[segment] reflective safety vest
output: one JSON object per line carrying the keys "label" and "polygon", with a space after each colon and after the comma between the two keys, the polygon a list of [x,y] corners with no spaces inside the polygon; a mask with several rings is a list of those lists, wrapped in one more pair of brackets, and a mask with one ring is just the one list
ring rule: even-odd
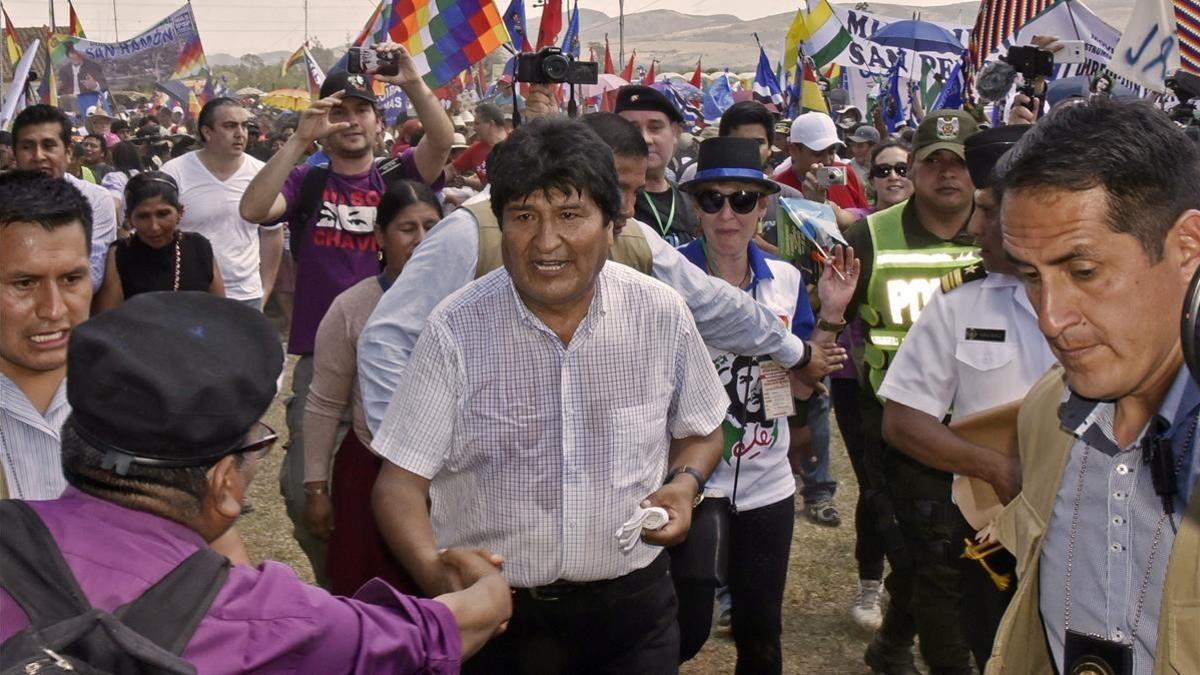
{"label": "reflective safety vest", "polygon": [[[462,207],[470,211],[477,221],[479,238],[479,251],[476,272],[478,278],[503,265],[501,251],[501,233],[498,221],[491,209],[490,200],[482,200],[477,202],[467,204]],[[641,229],[629,223],[614,240],[610,247],[609,259],[626,265],[648,275],[652,275],[652,253]]]}
{"label": "reflective safety vest", "polygon": [[884,378],[887,368],[909,329],[940,286],[940,277],[956,269],[980,261],[978,248],[950,242],[910,249],[905,239],[902,216],[906,201],[868,216],[867,221],[874,252],[872,272],[868,284],[866,301],[861,305],[859,313],[868,328],[864,356],[867,379],[873,391],[877,391]]}

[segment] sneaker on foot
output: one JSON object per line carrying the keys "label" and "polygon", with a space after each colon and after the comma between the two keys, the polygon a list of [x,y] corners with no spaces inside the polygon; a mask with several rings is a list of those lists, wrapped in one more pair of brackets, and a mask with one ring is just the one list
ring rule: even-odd
{"label": "sneaker on foot", "polygon": [[878,629],[882,623],[882,614],[880,598],[881,594],[881,582],[877,580],[859,580],[859,583],[852,612],[853,619],[858,626],[873,631]]}
{"label": "sneaker on foot", "polygon": [[840,525],[840,515],[830,498],[824,498],[817,501],[805,505],[805,513],[808,519],[815,524],[832,527],[836,527]]}
{"label": "sneaker on foot", "polygon": [[716,622],[717,627],[721,629],[727,629],[731,627],[731,609],[726,608],[719,611]]}

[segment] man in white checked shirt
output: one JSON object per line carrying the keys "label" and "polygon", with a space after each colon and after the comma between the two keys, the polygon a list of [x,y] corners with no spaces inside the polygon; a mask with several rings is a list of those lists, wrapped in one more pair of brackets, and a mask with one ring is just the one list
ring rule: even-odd
{"label": "man in white checked shirt", "polygon": [[93,212],[85,196],[69,182],[37,172],[19,171],[0,176],[0,498],[44,500],[57,498],[67,486],[61,469],[60,429],[71,409],[66,397],[66,347],[73,328],[87,319],[92,295],[89,262]]}
{"label": "man in white checked shirt", "polygon": [[[503,558],[502,572],[517,591],[510,628],[465,665],[464,672],[497,673],[676,672],[678,655],[676,602],[663,547],[683,540],[690,525],[692,504],[720,454],[719,427],[728,403],[685,303],[672,289],[620,264],[604,265],[621,201],[612,152],[590,129],[575,121],[542,119],[521,128],[489,158],[493,208],[501,224],[504,266],[451,295],[431,314],[373,444],[386,460],[373,492],[377,519],[390,547],[425,592],[435,594],[456,583],[437,560],[439,546],[485,547]],[[615,533],[642,506],[662,506],[671,518],[661,530],[646,532],[631,552],[621,552]]]}

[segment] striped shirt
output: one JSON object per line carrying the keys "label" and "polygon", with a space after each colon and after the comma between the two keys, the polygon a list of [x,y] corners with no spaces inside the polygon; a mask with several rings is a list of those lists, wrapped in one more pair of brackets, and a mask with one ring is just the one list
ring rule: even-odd
{"label": "striped shirt", "polygon": [[638,509],[640,501],[660,487],[666,474],[670,439],[707,435],[721,424],[729,404],[684,300],[667,286],[620,264],[606,264],[599,275],[590,309],[567,345],[523,304],[506,270],[497,269],[449,297],[432,313],[373,443],[376,452],[400,467],[431,480],[432,523],[438,546],[484,547],[505,556],[504,575],[516,587],[537,587],[557,580],[592,581],[618,577],[649,565],[662,550],[639,541],[631,553],[621,553],[615,533]]}
{"label": "striped shirt", "polygon": [[70,407],[66,397],[66,378],[62,381],[44,415],[37,411],[21,389],[7,376],[0,374],[0,462],[3,468],[7,497],[34,500],[54,499],[61,495],[67,485],[62,473],[60,432],[62,425],[70,413]]}
{"label": "striped shirt", "polygon": [[[1076,437],[1047,528],[1040,561],[1040,602],[1047,640],[1060,671],[1064,670],[1065,614],[1068,588],[1067,560],[1076,495],[1083,474],[1070,584],[1071,631],[1101,635],[1107,640],[1133,645],[1134,673],[1150,673],[1153,669],[1164,578],[1177,527],[1197,475],[1198,455],[1194,436],[1191,447],[1184,446],[1196,414],[1200,414],[1200,395],[1186,368],[1181,367],[1154,420],[1129,447],[1119,448],[1113,433],[1114,403],[1091,401],[1070,393],[1059,414],[1064,428]],[[1150,467],[1143,461],[1143,439],[1148,433],[1169,438],[1181,465],[1179,491],[1172,524],[1163,523],[1156,546],[1153,539],[1164,507],[1153,486]],[[1148,578],[1140,619],[1137,610],[1144,580]]]}

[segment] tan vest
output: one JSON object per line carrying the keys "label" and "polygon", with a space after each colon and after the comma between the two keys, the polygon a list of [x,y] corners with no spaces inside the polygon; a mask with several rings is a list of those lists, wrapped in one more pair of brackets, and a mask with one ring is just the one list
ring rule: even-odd
{"label": "tan vest", "polygon": [[[501,243],[501,231],[497,220],[491,209],[490,199],[463,206],[473,214],[478,224],[479,240],[479,251],[476,272],[476,279],[502,266]],[[627,226],[615,238],[610,248],[609,259],[626,265],[648,275],[652,275],[652,256],[649,245],[639,227]]]}
{"label": "tan vest", "polygon": [[[1054,673],[1039,606],[1039,562],[1044,536],[1075,438],[1062,429],[1057,412],[1066,386],[1061,368],[1056,366],[1034,385],[1022,404],[1017,426],[1024,489],[999,515],[994,523],[1000,540],[1017,559],[1018,589],[999,626],[985,674],[1038,675]],[[1200,484],[1196,485],[1174,541],[1163,586],[1153,675],[1200,675]]]}

